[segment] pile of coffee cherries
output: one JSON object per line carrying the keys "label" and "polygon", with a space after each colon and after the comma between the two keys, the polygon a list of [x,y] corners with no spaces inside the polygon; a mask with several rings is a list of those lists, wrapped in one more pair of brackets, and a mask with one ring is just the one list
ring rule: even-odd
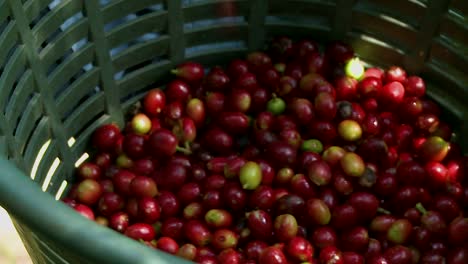
{"label": "pile of coffee cherries", "polygon": [[452,128],[440,118],[441,111],[437,104],[426,97],[426,87],[423,78],[408,75],[402,67],[394,66],[384,69],[374,67],[366,69],[355,56],[352,47],[341,42],[331,42],[323,48],[311,40],[293,40],[285,36],[273,39],[265,51],[249,52],[245,58],[233,60],[223,67],[217,66],[207,69],[197,62],[186,62],[177,66],[172,72],[174,77],[166,86],[148,91],[130,113],[125,127],[107,123],[96,129],[91,140],[93,155],[77,168],[75,184],[63,201],[87,218],[158,250],[200,263],[250,263],[271,264],[294,263],[396,264],[433,263],[468,264],[468,164],[468,160],[454,141]]}

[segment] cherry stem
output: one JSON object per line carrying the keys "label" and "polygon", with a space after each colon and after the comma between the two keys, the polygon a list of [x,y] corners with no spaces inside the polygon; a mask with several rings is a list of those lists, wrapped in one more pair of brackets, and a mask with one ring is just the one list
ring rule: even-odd
{"label": "cherry stem", "polygon": [[417,203],[415,207],[416,207],[416,208],[420,213],[424,215],[427,214],[427,211],[421,203]]}
{"label": "cherry stem", "polygon": [[381,207],[380,206],[377,210],[377,212],[388,215],[392,214],[391,213],[391,212]]}
{"label": "cherry stem", "polygon": [[[182,147],[178,146],[176,147],[176,151],[178,151],[186,155],[188,155],[192,154],[192,152],[190,148],[190,146],[186,146]],[[188,145],[186,144],[185,144],[183,145]]]}
{"label": "cherry stem", "polygon": [[177,75],[179,72],[180,71],[176,68],[175,68],[170,71],[170,72],[175,75]]}
{"label": "cherry stem", "polygon": [[184,148],[190,150],[191,152],[191,143],[189,141],[185,141],[184,144]]}

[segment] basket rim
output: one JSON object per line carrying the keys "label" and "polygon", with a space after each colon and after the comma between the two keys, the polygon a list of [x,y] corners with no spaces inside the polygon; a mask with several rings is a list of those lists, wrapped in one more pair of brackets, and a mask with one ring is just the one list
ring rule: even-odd
{"label": "basket rim", "polygon": [[77,255],[81,255],[92,263],[137,263],[142,264],[159,263],[163,264],[178,263],[191,263],[183,259],[176,257],[161,251],[152,249],[113,230],[89,220],[77,213],[70,207],[56,200],[49,194],[41,191],[37,184],[4,157],[0,157],[0,168],[2,168],[2,175],[0,179],[0,203],[7,211],[13,219],[18,221],[20,225],[25,225],[35,232],[39,233],[39,237],[43,236],[59,245],[66,245],[65,247]]}

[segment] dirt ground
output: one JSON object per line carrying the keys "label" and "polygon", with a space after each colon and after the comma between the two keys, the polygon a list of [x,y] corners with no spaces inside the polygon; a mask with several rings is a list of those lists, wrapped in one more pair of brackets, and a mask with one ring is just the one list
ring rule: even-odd
{"label": "dirt ground", "polygon": [[7,213],[4,209],[0,207],[0,263],[5,264],[33,264],[19,237],[17,232],[12,223]]}

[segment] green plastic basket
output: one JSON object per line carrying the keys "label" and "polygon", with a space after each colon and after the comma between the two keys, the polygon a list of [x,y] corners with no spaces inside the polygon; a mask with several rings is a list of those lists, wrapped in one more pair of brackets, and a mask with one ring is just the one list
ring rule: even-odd
{"label": "green plastic basket", "polygon": [[[208,66],[225,63],[231,58],[244,56],[247,51],[261,49],[266,41],[276,35],[303,37],[324,41],[341,39],[352,44],[361,58],[371,65],[388,66],[394,64],[402,65],[413,73],[417,73],[427,79],[429,95],[444,107],[446,115],[460,136],[468,134],[468,105],[464,103],[468,96],[468,1],[464,0],[269,0],[240,0],[226,1],[204,0],[135,0],[131,1],[65,0],[0,0],[0,151],[0,204],[9,211],[31,257],[38,263],[183,263],[179,259],[141,245],[113,231],[90,222],[56,200],[66,193],[72,180],[75,163],[83,157],[90,134],[97,126],[110,121],[122,124],[125,110],[154,84],[163,84],[169,76],[169,70],[184,60],[196,60]],[[468,144],[464,137],[457,137],[466,152]]]}

